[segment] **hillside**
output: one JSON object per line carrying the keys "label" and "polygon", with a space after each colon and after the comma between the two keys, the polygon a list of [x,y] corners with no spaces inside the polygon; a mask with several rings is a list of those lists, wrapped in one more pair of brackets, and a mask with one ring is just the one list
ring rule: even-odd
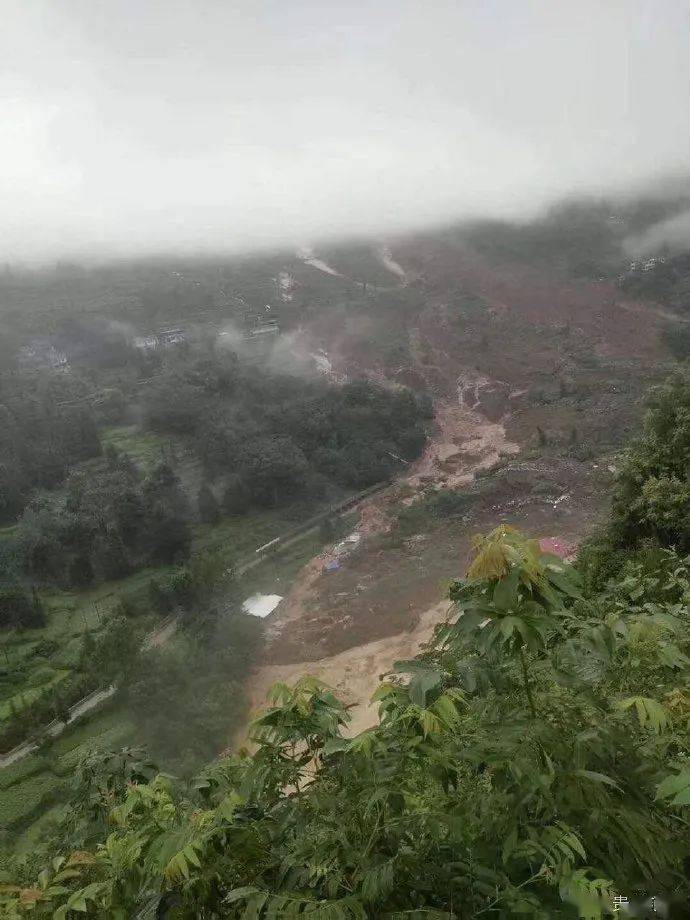
{"label": "hillside", "polygon": [[[49,440],[58,409],[85,435],[86,457],[61,452],[63,467],[39,467],[34,480],[12,481],[2,546],[27,546],[22,527],[49,538],[41,570],[17,569],[17,554],[4,552],[4,577],[42,605],[45,624],[20,623],[4,633],[3,717],[15,720],[4,749],[28,736],[43,740],[40,728],[83,694],[110,681],[132,688],[0,777],[7,858],[27,859],[65,817],[73,765],[92,748],[145,743],[164,766],[188,776],[217,751],[243,742],[248,722],[273,682],[315,672],[352,707],[348,735],[374,723],[378,715],[367,699],[399,657],[411,657],[448,613],[444,584],[463,575],[472,553],[472,536],[504,522],[574,548],[605,518],[623,444],[638,427],[647,388],[674,366],[676,332],[684,325],[677,301],[649,298],[618,280],[626,258],[621,244],[632,227],[659,219],[659,210],[609,221],[611,206],[598,205],[576,220],[567,209],[529,226],[453,228],[417,237],[231,260],[178,260],[5,275],[0,282],[0,308],[15,348],[5,366],[3,392],[6,403],[17,381],[30,380]],[[147,515],[119,532],[125,547],[93,540],[94,519],[125,497]],[[328,517],[275,555],[263,553],[249,569],[255,550],[320,513]],[[282,596],[277,608],[262,624],[241,615],[242,600],[256,593]],[[165,645],[141,656],[140,642],[173,612],[181,626]],[[392,482],[343,516],[327,512],[350,495],[384,479]],[[133,635],[118,657],[107,653],[125,632]],[[238,655],[216,654],[228,641],[242,646]],[[73,515],[66,545],[60,508]],[[142,529],[154,509],[159,521],[156,532]],[[253,331],[272,328],[257,349]],[[55,368],[48,346],[68,359]],[[182,342],[163,343],[164,331],[181,335]],[[234,616],[229,634],[219,628],[228,612]],[[88,581],[64,583],[65,570]],[[158,335],[154,350],[136,343]]]}
{"label": "hillside", "polygon": [[[629,300],[614,281],[588,280],[548,266],[489,260],[463,239],[447,234],[399,242],[394,251],[397,264],[405,267],[405,283],[396,296],[371,294],[370,309],[351,310],[345,323],[327,310],[304,325],[300,332],[327,352],[336,375],[364,373],[389,386],[404,383],[434,395],[436,429],[421,461],[405,470],[397,485],[365,504],[358,532],[364,538],[335,573],[323,571],[330,557],[328,551],[304,571],[284,603],[268,621],[267,665],[257,673],[250,690],[256,707],[273,680],[313,667],[351,702],[362,701],[362,686],[372,690],[380,674],[393,664],[397,643],[416,622],[427,622],[427,631],[439,615],[440,583],[462,571],[471,549],[471,536],[503,520],[576,546],[606,510],[618,448],[635,427],[649,382],[662,377],[671,363],[664,337],[670,325],[656,314],[655,305]],[[438,507],[433,498],[437,489],[461,490],[464,500]],[[391,636],[389,656],[383,639]]]}
{"label": "hillside", "polygon": [[576,566],[505,523],[476,541],[468,572],[450,583],[448,618],[417,658],[399,662],[375,692],[379,724],[347,738],[350,711],[327,686],[310,677],[274,686],[268,710],[251,725],[255,751],[216,759],[186,788],[156,769],[139,751],[92,755],[79,767],[73,813],[60,826],[58,847],[66,849],[33,887],[6,888],[2,896],[8,916],[69,916],[71,910],[93,917],[148,915],[168,918],[306,916],[319,917],[615,917],[623,901],[637,910],[687,917],[689,841],[687,832],[690,774],[688,767],[688,612],[690,531],[687,515],[690,377],[680,373],[652,396],[644,436],[627,450],[613,492],[613,511],[597,535],[582,547]]}

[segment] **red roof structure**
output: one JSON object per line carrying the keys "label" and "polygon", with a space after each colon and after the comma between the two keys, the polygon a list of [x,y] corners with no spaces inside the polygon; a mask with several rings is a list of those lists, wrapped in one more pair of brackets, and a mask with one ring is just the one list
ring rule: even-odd
{"label": "red roof structure", "polygon": [[576,555],[577,549],[577,545],[567,543],[563,540],[557,537],[546,537],[539,540],[539,545],[542,552],[551,554],[565,560],[570,560]]}

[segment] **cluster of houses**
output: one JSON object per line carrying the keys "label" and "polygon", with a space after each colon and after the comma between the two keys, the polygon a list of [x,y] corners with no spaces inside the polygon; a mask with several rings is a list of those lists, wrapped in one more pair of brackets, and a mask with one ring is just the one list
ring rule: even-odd
{"label": "cluster of houses", "polygon": [[58,348],[48,339],[33,339],[29,344],[19,349],[17,359],[19,367],[26,370],[33,370],[66,369],[70,366],[67,354]]}
{"label": "cluster of houses", "polygon": [[[68,369],[70,365],[68,353],[48,337],[35,338],[20,349],[17,356],[19,367],[28,370],[49,370]],[[280,335],[280,325],[267,306],[264,314],[248,314],[244,316],[242,339],[255,350],[260,352],[264,349],[261,343],[267,343]],[[176,347],[187,343],[190,338],[189,331],[183,327],[177,326],[148,334],[135,336],[129,341],[133,347],[144,353],[150,353]]]}
{"label": "cluster of houses", "polygon": [[634,272],[638,271],[647,272],[653,270],[658,265],[665,263],[666,259],[662,257],[653,257],[643,261],[631,261],[629,265],[629,271]]}
{"label": "cluster of houses", "polygon": [[144,352],[149,352],[178,345],[183,344],[187,341],[187,336],[185,330],[178,327],[143,336],[136,336],[133,341],[135,347]]}
{"label": "cluster of houses", "polygon": [[666,258],[662,257],[651,257],[645,260],[636,260],[630,261],[628,271],[619,275],[618,280],[619,283],[625,282],[632,275],[649,272],[666,262]]}
{"label": "cluster of houses", "polygon": [[245,340],[249,342],[267,337],[273,337],[280,334],[280,328],[277,321],[274,318],[259,314],[248,321],[244,336]]}
{"label": "cluster of houses", "polygon": [[297,282],[294,276],[284,270],[282,270],[275,281],[279,295],[284,302],[288,302],[293,301],[294,291],[297,286]]}

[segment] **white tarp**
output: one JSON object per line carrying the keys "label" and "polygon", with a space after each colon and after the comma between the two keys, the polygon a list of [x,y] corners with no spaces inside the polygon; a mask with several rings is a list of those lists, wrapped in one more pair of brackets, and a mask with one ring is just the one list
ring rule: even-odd
{"label": "white tarp", "polygon": [[244,601],[242,607],[246,613],[262,618],[268,616],[278,605],[283,598],[278,595],[255,594]]}

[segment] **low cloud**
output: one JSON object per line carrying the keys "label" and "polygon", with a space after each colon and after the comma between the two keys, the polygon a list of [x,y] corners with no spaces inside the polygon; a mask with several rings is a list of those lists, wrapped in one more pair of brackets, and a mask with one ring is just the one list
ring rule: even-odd
{"label": "low cloud", "polygon": [[0,260],[186,252],[234,251],[356,234],[391,233],[450,219],[481,216],[528,217],[565,193],[613,193],[686,166],[690,149],[690,123],[685,114],[690,75],[687,47],[689,3],[676,0],[589,0],[560,4],[490,0],[482,4],[385,0],[375,4],[349,0],[218,3],[214,0],[68,0],[5,0],[0,49]]}
{"label": "low cloud", "polygon": [[258,320],[243,329],[232,323],[225,324],[218,334],[216,342],[218,348],[234,353],[243,361],[254,361],[260,356],[261,364],[276,373],[312,377],[318,372],[317,363],[298,332],[284,333],[280,335],[272,335],[270,315],[266,314],[262,321]]}
{"label": "low cloud", "polygon": [[664,251],[668,251],[674,254],[690,251],[690,211],[685,211],[680,214],[655,224],[642,234],[628,238],[625,242],[624,247],[627,254],[632,258],[639,258]]}

